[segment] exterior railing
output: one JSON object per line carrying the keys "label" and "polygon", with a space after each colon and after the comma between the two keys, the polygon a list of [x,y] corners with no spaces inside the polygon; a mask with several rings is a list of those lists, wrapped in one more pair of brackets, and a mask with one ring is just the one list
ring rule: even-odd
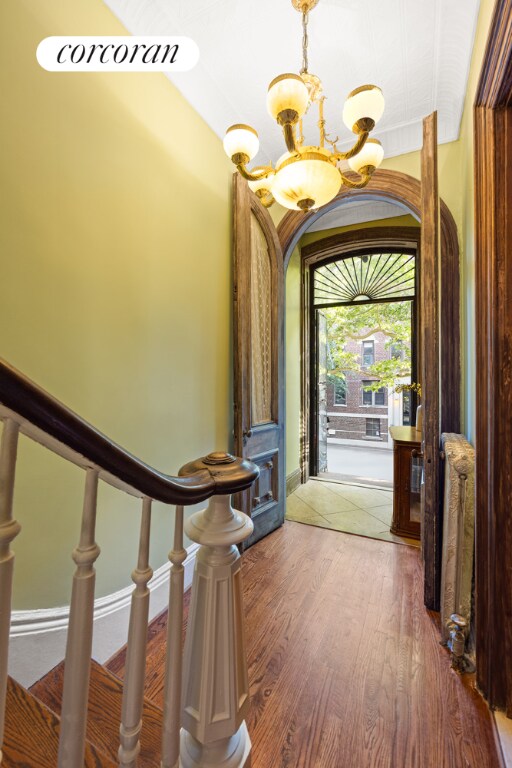
{"label": "exterior railing", "polygon": [[[135,585],[132,594],[120,732],[119,766],[136,767],[142,721],[149,600],[148,583],[152,575],[149,557],[152,500],[176,506],[174,539],[169,556],[171,564],[161,763],[162,768],[213,766],[240,768],[250,763],[250,742],[245,723],[249,701],[238,544],[249,536],[254,525],[247,516],[231,508],[230,495],[250,487],[259,474],[256,465],[225,453],[214,453],[183,466],[178,477],[165,475],[138,460],[6,363],[0,360],[0,419],[4,423],[0,448],[0,747],[3,742],[14,556],[10,546],[21,529],[12,516],[18,436],[22,433],[85,470],[85,489],[79,542],[72,555],[76,568],[73,580],[66,651],[58,768],[78,768],[84,759],[90,665],[92,646],[95,575],[94,563],[101,552],[95,538],[98,482],[102,481],[142,500],[140,533],[136,565],[131,577]],[[201,544],[197,554],[184,655],[181,648],[185,550],[183,540],[184,529],[191,540]],[[184,521],[184,507],[209,499],[208,507]],[[216,601],[221,587],[224,599]],[[215,701],[223,705],[217,712]]]}

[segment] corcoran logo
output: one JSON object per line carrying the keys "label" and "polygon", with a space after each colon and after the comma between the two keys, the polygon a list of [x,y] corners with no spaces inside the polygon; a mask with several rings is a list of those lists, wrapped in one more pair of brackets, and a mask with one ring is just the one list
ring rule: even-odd
{"label": "corcoran logo", "polygon": [[50,72],[131,72],[161,71],[178,72],[190,70],[197,64],[199,57],[199,49],[195,42],[187,37],[147,36],[53,36],[42,40],[37,49],[37,60],[41,67]]}

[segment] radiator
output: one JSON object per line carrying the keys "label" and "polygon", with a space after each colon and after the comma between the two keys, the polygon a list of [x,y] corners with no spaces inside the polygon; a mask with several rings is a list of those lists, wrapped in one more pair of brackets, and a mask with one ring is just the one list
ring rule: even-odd
{"label": "radiator", "polygon": [[441,624],[443,641],[450,644],[450,628],[454,629],[451,615],[457,614],[465,620],[463,645],[469,634],[471,624],[474,545],[475,489],[475,450],[463,435],[446,433],[441,436],[445,459],[444,490],[444,510],[441,585]]}

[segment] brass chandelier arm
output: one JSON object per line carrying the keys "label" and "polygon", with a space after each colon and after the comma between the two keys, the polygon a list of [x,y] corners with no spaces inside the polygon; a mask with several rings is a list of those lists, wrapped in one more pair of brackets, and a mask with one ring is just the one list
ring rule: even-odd
{"label": "brass chandelier arm", "polygon": [[336,160],[347,160],[353,157],[359,153],[365,144],[369,136],[369,132],[364,131],[359,134],[356,142],[352,148],[346,152],[337,152],[334,156]]}
{"label": "brass chandelier arm", "polygon": [[266,208],[268,208],[272,206],[275,201],[275,199],[271,193],[267,194],[269,195],[261,196],[257,195],[259,198],[261,204]]}
{"label": "brass chandelier arm", "polygon": [[297,154],[298,151],[296,143],[295,134],[295,129],[293,124],[288,122],[282,125],[284,138],[288,151],[293,154]]}
{"label": "brass chandelier arm", "polygon": [[248,181],[257,181],[266,177],[269,173],[273,171],[271,166],[260,168],[262,169],[257,169],[257,172],[251,172],[246,169],[245,164],[237,164],[236,166],[238,171],[242,177]]}
{"label": "brass chandelier arm", "polygon": [[372,173],[368,172],[364,172],[360,177],[360,181],[353,181],[345,176],[341,171],[339,171],[343,184],[348,187],[354,189],[358,189],[363,188],[367,186],[371,179]]}

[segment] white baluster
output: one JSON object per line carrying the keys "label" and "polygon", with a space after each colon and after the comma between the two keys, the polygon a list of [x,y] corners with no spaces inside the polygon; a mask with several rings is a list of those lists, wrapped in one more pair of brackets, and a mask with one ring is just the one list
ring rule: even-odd
{"label": "white baluster", "polygon": [[177,768],[179,764],[181,716],[182,650],[183,603],[184,591],[184,563],[187,553],[183,545],[183,525],[184,513],[183,506],[177,506],[176,510],[173,548],[169,554],[169,559],[172,565],[170,575],[170,586],[167,639],[165,681],[164,686],[164,706],[162,752],[162,768]]}
{"label": "white baluster", "polygon": [[143,504],[137,568],[132,572],[132,579],[136,586],[132,593],[126,664],[126,670],[123,694],[122,711],[120,731],[119,765],[131,768],[135,768],[140,748],[140,733],[142,725],[144,686],[150,591],[147,585],[153,574],[149,564],[150,527],[151,523],[151,499],[145,498]]}
{"label": "white baluster", "polygon": [[218,766],[225,768],[242,768],[250,765],[251,745],[245,721],[249,705],[249,691],[245,644],[240,556],[236,545],[247,538],[253,530],[253,523],[247,516],[232,509],[229,496],[220,495],[212,498],[207,509],[193,515],[186,523],[185,530],[190,539],[201,544],[196,560],[184,660],[183,701],[181,744],[181,768],[208,768]]}
{"label": "white baluster", "polygon": [[14,554],[10,548],[11,543],[20,531],[20,526],[12,517],[13,496],[19,427],[13,420],[7,420],[4,424],[0,452],[0,764],[2,760],[1,746],[3,742],[6,691],[8,668],[8,653],[11,611],[12,586],[14,563]]}
{"label": "white baluster", "polygon": [[66,650],[64,683],[58,763],[58,768],[78,768],[83,765],[84,755],[93,628],[95,573],[94,563],[101,551],[95,540],[96,509],[98,481],[98,472],[93,469],[87,469],[80,539],[78,547],[73,551],[72,556],[77,566],[73,580],[70,614]]}

